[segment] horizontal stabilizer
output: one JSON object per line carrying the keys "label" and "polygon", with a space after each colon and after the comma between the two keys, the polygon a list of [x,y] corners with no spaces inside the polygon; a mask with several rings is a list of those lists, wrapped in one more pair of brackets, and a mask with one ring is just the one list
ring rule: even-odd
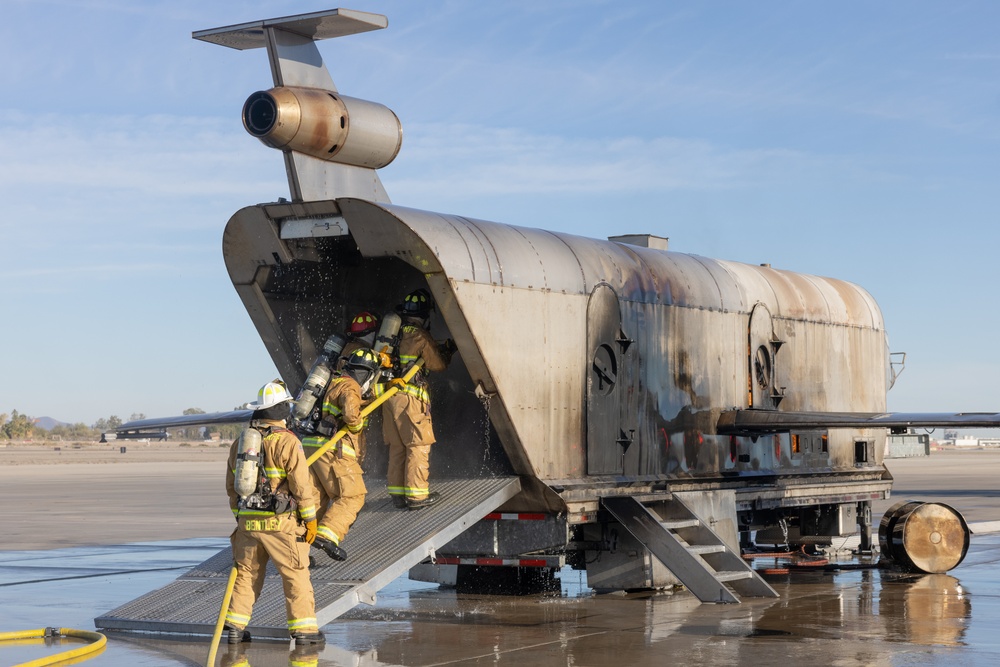
{"label": "horizontal stabilizer", "polygon": [[267,45],[265,28],[276,28],[308,38],[315,41],[371,31],[387,27],[387,18],[383,15],[347,9],[334,9],[325,11],[279,18],[263,20],[217,28],[198,31],[191,33],[193,38],[240,50],[262,48]]}
{"label": "horizontal stabilizer", "polygon": [[792,412],[749,409],[724,411],[720,416],[717,429],[719,434],[738,435],[757,435],[798,430],[813,430],[837,428],[887,428],[900,433],[910,428],[1000,428],[1000,413],[967,412],[963,413],[862,413],[840,412]]}

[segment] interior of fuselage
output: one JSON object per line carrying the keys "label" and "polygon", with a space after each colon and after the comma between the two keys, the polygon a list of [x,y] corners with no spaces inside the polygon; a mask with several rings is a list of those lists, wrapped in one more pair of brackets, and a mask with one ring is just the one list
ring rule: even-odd
{"label": "interior of fuselage", "polygon": [[[285,379],[296,392],[327,338],[334,333],[344,333],[353,317],[364,310],[381,318],[396,308],[406,294],[428,286],[422,274],[401,259],[393,257],[364,258],[348,235],[344,237],[292,240],[287,243],[297,256],[295,261],[266,267],[268,272],[260,287],[262,298],[266,301],[281,332],[293,367],[301,371],[298,377]],[[471,477],[510,474],[511,467],[488,417],[489,400],[478,398],[460,350],[454,354],[446,371],[428,374],[436,445],[432,449],[431,469],[434,476]],[[365,434],[366,444],[365,474],[384,478],[387,461],[387,450],[382,439],[381,410],[371,412]],[[430,334],[440,342],[452,337],[440,309],[435,309],[430,318]]]}

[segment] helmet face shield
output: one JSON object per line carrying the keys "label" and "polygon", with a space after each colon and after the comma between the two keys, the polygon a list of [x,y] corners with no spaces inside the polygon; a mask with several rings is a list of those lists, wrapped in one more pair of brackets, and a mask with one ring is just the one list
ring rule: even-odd
{"label": "helmet face shield", "polygon": [[355,380],[361,386],[361,393],[363,397],[368,392],[375,377],[375,372],[371,370],[359,367],[353,367],[345,369],[345,374]]}
{"label": "helmet face shield", "polygon": [[368,349],[361,348],[353,352],[346,360],[344,372],[361,386],[363,395],[368,391],[381,364],[380,358],[375,353]]}

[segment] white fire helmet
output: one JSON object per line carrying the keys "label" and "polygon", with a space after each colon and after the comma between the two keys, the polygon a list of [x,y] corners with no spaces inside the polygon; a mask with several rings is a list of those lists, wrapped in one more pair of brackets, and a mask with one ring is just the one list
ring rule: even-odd
{"label": "white fire helmet", "polygon": [[247,403],[247,408],[257,410],[266,409],[280,404],[292,400],[283,382],[279,379],[276,379],[266,384],[259,390],[256,403]]}

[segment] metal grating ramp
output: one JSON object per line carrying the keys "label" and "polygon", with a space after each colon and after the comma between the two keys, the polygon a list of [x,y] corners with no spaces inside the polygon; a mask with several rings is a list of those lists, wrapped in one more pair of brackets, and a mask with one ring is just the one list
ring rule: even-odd
{"label": "metal grating ramp", "polygon": [[[364,507],[343,544],[349,555],[346,562],[334,562],[317,550],[312,551],[318,566],[311,570],[319,625],[325,625],[360,603],[374,604],[377,591],[423,560],[520,491],[520,480],[516,477],[435,480],[434,489],[442,493],[442,500],[434,506],[417,511],[396,510],[380,480],[372,480]],[[231,549],[227,548],[167,585],[94,619],[96,628],[132,631],[211,634],[216,623],[232,563]],[[256,603],[249,629],[255,637],[288,638],[282,581],[269,563],[264,588]]]}

